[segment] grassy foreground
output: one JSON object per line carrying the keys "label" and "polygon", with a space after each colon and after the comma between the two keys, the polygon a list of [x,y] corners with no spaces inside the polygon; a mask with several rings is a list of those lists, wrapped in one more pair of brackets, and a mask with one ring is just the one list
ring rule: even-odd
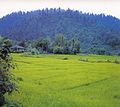
{"label": "grassy foreground", "polygon": [[[120,107],[120,64],[117,64],[109,62],[103,62],[109,59],[110,61],[114,61],[115,59],[120,60],[120,57],[112,56],[100,56],[92,55],[88,56],[70,55],[43,55],[27,57],[23,56],[19,54],[14,54],[13,56],[15,64],[17,65],[17,68],[13,71],[16,77],[20,80],[19,85],[18,83],[20,93],[15,92],[7,98],[11,100],[11,101],[19,103],[20,106],[25,107]],[[80,58],[87,58],[91,62],[86,62],[80,61]]]}

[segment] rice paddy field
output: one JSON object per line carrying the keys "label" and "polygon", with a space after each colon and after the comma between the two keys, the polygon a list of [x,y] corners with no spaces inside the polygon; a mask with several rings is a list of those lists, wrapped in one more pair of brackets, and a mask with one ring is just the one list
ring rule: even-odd
{"label": "rice paddy field", "polygon": [[15,75],[19,82],[17,84],[19,88],[19,92],[20,93],[16,92],[8,96],[7,94],[7,99],[11,101],[11,102],[15,102],[18,104],[14,107],[70,107],[120,107],[120,67],[119,60],[120,62],[120,57],[116,56],[111,56],[83,55],[43,55],[29,56],[25,56],[21,54],[13,54],[13,59],[16,66],[16,70],[13,70],[13,74]]}

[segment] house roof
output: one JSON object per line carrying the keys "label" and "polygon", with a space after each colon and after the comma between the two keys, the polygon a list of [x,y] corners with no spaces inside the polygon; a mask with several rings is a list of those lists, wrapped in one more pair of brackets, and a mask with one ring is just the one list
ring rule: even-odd
{"label": "house roof", "polygon": [[14,45],[10,48],[14,49],[16,48],[19,49],[24,49],[24,47],[18,45]]}

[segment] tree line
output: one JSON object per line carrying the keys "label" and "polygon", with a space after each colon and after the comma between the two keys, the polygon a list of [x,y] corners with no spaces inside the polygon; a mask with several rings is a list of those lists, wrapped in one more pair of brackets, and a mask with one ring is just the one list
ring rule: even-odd
{"label": "tree line", "polygon": [[17,41],[13,43],[16,44],[20,46],[25,47],[26,51],[26,52],[30,52],[32,54],[37,54],[46,53],[61,54],[75,54],[80,53],[80,41],[77,39],[73,38],[69,39],[65,38],[66,37],[62,34],[56,34],[55,38],[53,40],[49,38],[39,38],[38,40],[28,41],[21,41],[19,42]]}
{"label": "tree line", "polygon": [[[53,42],[54,38],[55,38],[56,34],[63,34],[64,36],[68,41],[72,39],[72,38],[80,41],[81,46],[81,50],[86,53],[102,53],[100,52],[107,54],[119,54],[120,52],[120,21],[119,19],[109,15],[99,14],[100,15],[89,13],[84,13],[80,11],[68,9],[66,10],[60,8],[56,9],[57,8],[53,8],[49,9],[47,8],[45,9],[27,12],[16,12],[8,15],[0,19],[0,34],[17,41],[17,40],[26,41],[34,40],[35,41],[39,39],[40,38],[46,39],[47,38],[51,39],[50,42]],[[65,50],[58,46],[56,48],[60,50]]]}

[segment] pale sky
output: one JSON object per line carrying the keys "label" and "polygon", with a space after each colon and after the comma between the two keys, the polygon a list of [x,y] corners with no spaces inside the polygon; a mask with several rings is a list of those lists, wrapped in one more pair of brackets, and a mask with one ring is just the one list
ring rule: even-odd
{"label": "pale sky", "polygon": [[69,9],[79,10],[84,12],[88,12],[92,13],[97,14],[103,13],[107,15],[112,15],[118,17],[116,18],[120,18],[120,0],[0,0],[0,17],[2,17],[13,12],[20,11],[26,11],[24,12],[28,11],[40,9],[47,8],[57,8],[61,7],[62,9],[66,9],[71,8]]}

